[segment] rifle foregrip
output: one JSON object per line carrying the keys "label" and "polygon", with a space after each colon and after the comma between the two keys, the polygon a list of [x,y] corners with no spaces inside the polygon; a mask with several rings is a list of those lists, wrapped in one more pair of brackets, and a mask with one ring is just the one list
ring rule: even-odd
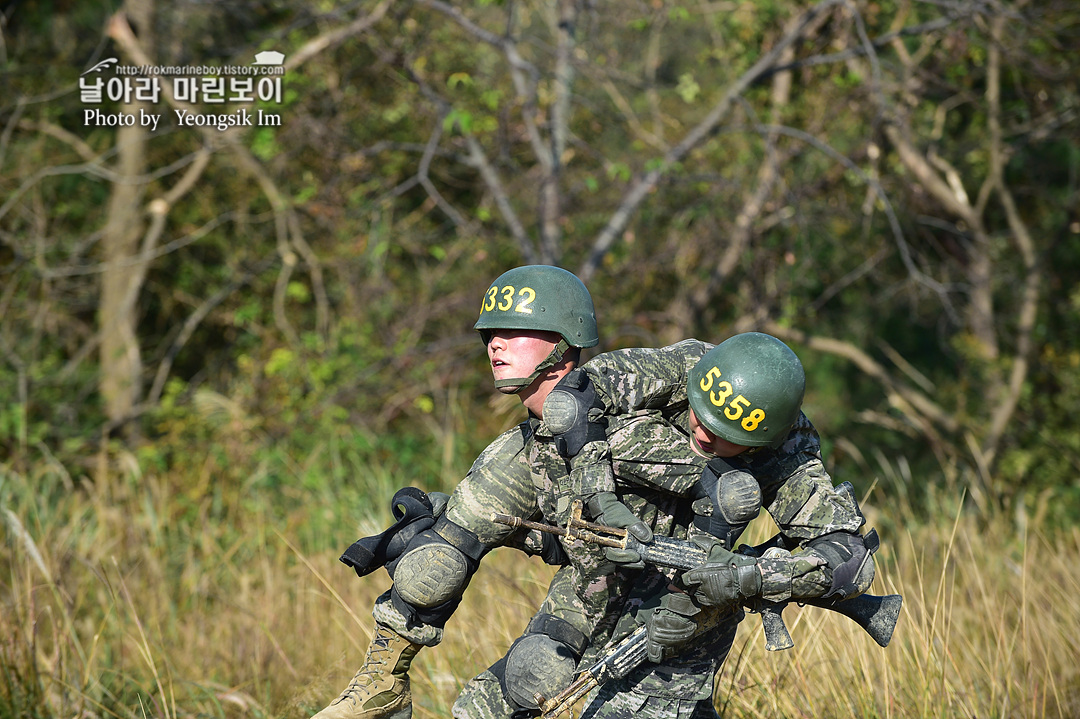
{"label": "rifle foregrip", "polygon": [[643,560],[654,565],[682,570],[688,570],[699,566],[707,561],[708,557],[706,552],[688,541],[659,536],[655,536],[650,542],[644,543],[628,538],[627,548],[637,552]]}
{"label": "rifle foregrip", "polygon": [[794,643],[782,617],[783,604],[777,606],[763,606],[759,609],[765,636],[767,651],[780,651],[794,647]]}

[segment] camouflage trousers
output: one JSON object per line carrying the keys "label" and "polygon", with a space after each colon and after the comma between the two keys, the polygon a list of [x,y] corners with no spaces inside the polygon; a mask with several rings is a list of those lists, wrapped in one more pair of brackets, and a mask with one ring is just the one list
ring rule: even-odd
{"label": "camouflage trousers", "polygon": [[[743,613],[738,611],[714,615],[716,624],[703,632],[676,656],[658,664],[647,662],[633,670],[625,677],[597,688],[586,697],[580,715],[584,719],[630,719],[635,716],[653,719],[714,719],[717,715],[712,703],[714,678],[728,655]],[[579,671],[592,665],[603,653],[603,647],[613,645],[641,626],[667,590],[668,580],[663,574],[646,572],[641,576],[619,611],[614,613],[592,635],[592,641],[579,665]],[[517,713],[519,709],[507,701],[498,677],[489,669],[467,683],[453,706],[453,716],[457,719],[505,719],[539,715],[537,711]],[[556,610],[551,601],[559,596],[558,574],[540,611]]]}
{"label": "camouflage trousers", "polygon": [[[718,715],[713,707],[711,698],[699,700],[660,696],[651,696],[632,691],[626,684],[626,679],[597,688],[586,698],[580,714],[581,719],[633,719],[641,716],[650,719],[716,719]],[[499,680],[488,670],[468,683],[454,705],[452,715],[456,719],[510,719],[516,710],[504,700]],[[534,711],[533,716],[540,714]]]}
{"label": "camouflage trousers", "polygon": [[[714,676],[719,670],[730,649],[738,622],[729,622],[689,656],[659,664],[645,664],[622,679],[607,683],[587,695],[581,708],[580,719],[714,719],[718,717],[712,702]],[[456,719],[509,719],[530,714],[515,714],[516,708],[505,700],[499,680],[491,671],[487,670],[467,683],[453,706],[452,716]]]}

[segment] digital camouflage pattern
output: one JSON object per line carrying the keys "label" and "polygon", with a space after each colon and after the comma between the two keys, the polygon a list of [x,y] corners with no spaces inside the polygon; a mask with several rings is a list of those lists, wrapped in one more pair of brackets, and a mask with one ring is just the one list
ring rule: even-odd
{"label": "digital camouflage pattern", "polygon": [[[835,532],[857,533],[866,522],[853,497],[834,486],[822,462],[818,433],[804,413],[800,412],[786,438],[777,448],[754,447],[726,461],[733,469],[747,471],[757,479],[762,495],[762,503],[790,545],[799,547],[788,561],[762,561],[767,600],[782,601],[794,597],[816,598],[825,594],[832,584],[832,569],[829,556],[805,545]],[[656,410],[689,436],[688,424],[689,404],[686,381],[689,371],[714,345],[694,340],[686,340],[665,348],[620,350],[599,355],[584,366],[610,413],[617,414],[648,408]],[[868,588],[874,574],[871,560],[862,578],[863,591]],[[785,577],[789,589],[783,589]]]}
{"label": "digital camouflage pattern", "polygon": [[[584,365],[610,418],[607,447],[619,498],[658,535],[684,538],[696,532],[687,495],[708,460],[693,453],[689,440],[686,378],[689,370],[712,345],[688,339],[666,348],[621,350],[600,355]],[[834,487],[821,461],[819,437],[808,419],[802,413],[779,448],[755,448],[727,461],[735,468],[749,471],[759,481],[764,505],[795,552],[768,565],[776,581],[764,586],[787,584],[791,597],[821,597],[831,585],[831,566],[808,543],[835,532],[857,532],[865,522],[853,498]],[[543,422],[533,417],[500,435],[480,456],[452,494],[446,509],[447,518],[475,533],[487,547],[514,546],[534,554],[539,552],[539,538],[490,521],[492,511],[563,525],[580,488],[573,485],[570,462],[559,455]],[[625,636],[643,621],[649,607],[667,587],[668,575],[652,570],[613,569],[598,546],[563,541],[569,563],[558,572],[539,610],[566,620],[591,638],[581,665],[589,664],[604,646]],[[612,687],[601,688],[590,700],[588,717],[623,717],[642,711],[651,717],[674,711],[673,716],[711,716],[712,676],[725,659],[741,610],[722,620],[671,665],[647,665],[618,684],[628,696],[609,697]],[[509,717],[509,710],[488,671],[468,684],[454,707],[454,717]],[[380,602],[375,617],[416,643],[437,644],[442,632],[423,627],[394,625],[392,604]]]}
{"label": "digital camouflage pattern", "polygon": [[[658,717],[714,719],[718,716],[712,705],[713,678],[727,656],[743,613],[706,608],[715,615],[707,630],[695,638],[694,643],[677,657],[668,659],[661,664],[645,663],[621,679],[597,688],[584,699],[579,716],[597,719],[630,719],[642,716],[653,718]],[[467,683],[453,708],[453,716],[457,719],[509,719],[513,710],[503,699],[498,679],[489,670]],[[620,605],[620,613],[608,645],[633,632],[660,601],[669,580],[658,572],[647,572],[639,578],[626,602]],[[593,645],[578,665],[584,667],[595,663],[602,647]]]}
{"label": "digital camouflage pattern", "polygon": [[[497,438],[498,452],[481,458],[449,500],[447,518],[481,532],[470,523],[489,518],[492,510],[564,525],[581,488],[575,485],[570,462],[557,453],[552,435],[543,421],[533,418]],[[674,426],[657,411],[638,411],[610,419],[608,428],[607,459],[615,469],[616,490],[621,501],[658,535],[686,538],[692,516],[689,502],[684,498],[700,474],[706,460],[692,452],[684,429]],[[650,567],[642,571],[618,569],[606,560],[602,548],[576,540],[562,542],[570,563],[558,570],[538,611],[564,619],[590,637],[583,663],[590,663],[615,636],[627,632],[637,609],[666,590],[671,577]],[[710,702],[714,662],[717,668],[727,652],[737,621],[716,634],[724,642],[706,636],[698,651],[710,657],[703,669],[703,656],[686,657],[641,669],[637,681],[641,689],[661,691],[673,702],[694,706],[701,701]],[[489,671],[469,682],[454,707],[454,717],[508,717],[513,710],[504,700],[497,678]],[[502,528],[503,542],[520,546],[531,538]],[[533,504],[529,509],[522,507],[523,484],[527,481]],[[596,716],[608,716],[605,705]],[[505,492],[509,480],[516,486]],[[620,628],[615,622],[627,616]]]}
{"label": "digital camouflage pattern", "polygon": [[[573,588],[582,616],[571,622],[589,636],[610,613],[612,607],[628,594],[631,584],[638,580],[639,572],[614,568],[605,555],[602,547],[580,541],[561,538],[561,542],[576,576]],[[571,511],[571,503],[582,496],[581,488],[576,486],[569,461],[559,455],[545,424],[534,420],[533,440],[527,449],[532,480],[543,521],[565,526]],[[608,428],[608,445],[611,457],[630,458],[652,445],[649,438],[660,436],[670,450],[666,456],[654,455],[657,464],[648,468],[651,473],[666,468],[679,472],[693,466],[692,475],[700,474],[702,463],[690,453],[687,443],[676,436],[662,437],[663,432],[673,435],[680,434],[664,422],[642,417],[627,418],[620,417],[611,419]],[[643,481],[631,481],[632,477],[615,475],[615,490],[622,503],[657,535],[684,537],[692,518],[688,503],[677,496],[663,492]]]}

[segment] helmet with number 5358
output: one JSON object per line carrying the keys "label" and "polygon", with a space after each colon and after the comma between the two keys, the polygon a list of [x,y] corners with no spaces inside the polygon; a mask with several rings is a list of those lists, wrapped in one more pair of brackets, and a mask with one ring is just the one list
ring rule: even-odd
{"label": "helmet with number 5358", "polygon": [[800,360],[787,345],[773,336],[756,331],[734,335],[707,352],[689,372],[687,389],[691,408],[701,424],[715,435],[734,444],[752,447],[774,445],[782,441],[799,415],[805,389],[805,375]]}

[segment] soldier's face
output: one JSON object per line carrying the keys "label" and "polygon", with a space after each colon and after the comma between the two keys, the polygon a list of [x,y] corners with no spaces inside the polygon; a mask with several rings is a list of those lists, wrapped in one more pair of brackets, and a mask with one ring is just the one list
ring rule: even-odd
{"label": "soldier's face", "polygon": [[495,330],[490,336],[487,346],[487,350],[494,379],[521,378],[530,376],[537,366],[547,358],[559,340],[559,334],[554,332],[527,330]]}
{"label": "soldier's face", "polygon": [[689,422],[694,450],[700,450],[702,454],[724,458],[728,458],[736,456],[747,450],[747,446],[735,444],[717,436],[699,422],[694,412],[690,409]]}

